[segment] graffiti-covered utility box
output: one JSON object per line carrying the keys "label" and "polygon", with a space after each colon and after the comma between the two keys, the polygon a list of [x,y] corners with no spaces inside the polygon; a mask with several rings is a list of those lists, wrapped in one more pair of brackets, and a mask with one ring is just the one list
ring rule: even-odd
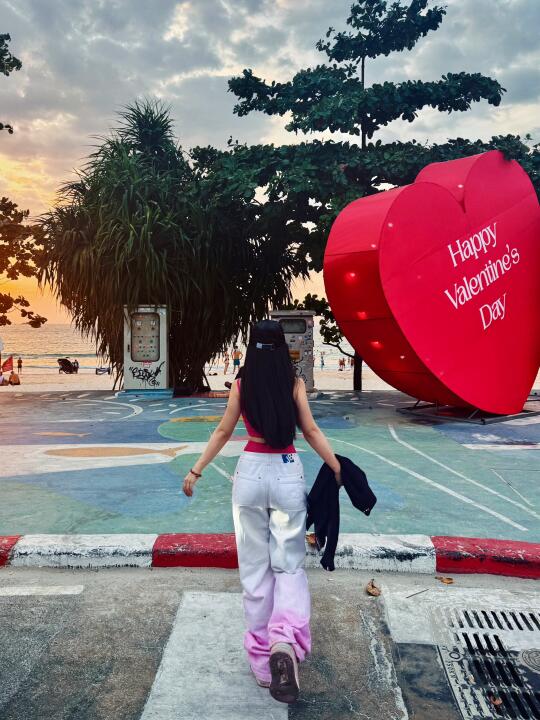
{"label": "graffiti-covered utility box", "polygon": [[271,318],[281,324],[289,348],[289,352],[295,366],[297,375],[303,378],[308,392],[314,390],[314,337],[313,333],[314,327],[314,313],[309,311],[272,311]]}
{"label": "graffiti-covered utility box", "polygon": [[140,306],[131,311],[124,307],[124,389],[129,390],[140,390],[165,389],[168,385],[168,317],[167,308],[163,306]]}

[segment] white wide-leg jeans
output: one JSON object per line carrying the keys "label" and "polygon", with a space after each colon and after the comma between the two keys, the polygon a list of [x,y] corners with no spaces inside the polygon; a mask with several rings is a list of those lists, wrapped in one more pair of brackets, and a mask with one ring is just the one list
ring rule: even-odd
{"label": "white wide-leg jeans", "polygon": [[243,452],[239,459],[233,479],[233,515],[243,596],[244,614],[247,627],[244,640],[251,667],[256,676],[265,680],[270,680],[269,658],[271,646],[278,641],[292,644],[299,662],[311,651],[310,621],[310,599],[306,575],[303,567],[305,558],[306,492],[302,462],[296,453],[284,455],[267,453]]}

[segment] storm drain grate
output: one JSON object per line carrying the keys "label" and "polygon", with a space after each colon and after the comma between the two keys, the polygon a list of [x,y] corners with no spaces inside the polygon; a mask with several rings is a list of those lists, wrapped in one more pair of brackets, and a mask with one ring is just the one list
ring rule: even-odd
{"label": "storm drain grate", "polygon": [[514,608],[489,609],[478,607],[449,607],[436,609],[431,613],[439,652],[448,680],[463,717],[467,720],[483,720],[487,718],[507,718],[519,720],[540,720],[540,612],[532,609]]}

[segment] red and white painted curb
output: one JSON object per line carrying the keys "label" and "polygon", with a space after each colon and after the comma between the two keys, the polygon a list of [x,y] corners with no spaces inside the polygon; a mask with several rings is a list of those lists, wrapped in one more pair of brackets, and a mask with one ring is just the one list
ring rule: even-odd
{"label": "red and white painted curb", "polygon": [[[91,568],[132,566],[143,567],[203,567],[236,568],[238,564],[234,534],[131,534],[75,535],[32,534],[19,536],[0,536],[0,566],[31,567],[68,567]],[[540,544],[475,538],[411,535],[341,534],[335,556],[335,568],[365,570],[428,573],[480,573],[540,579]],[[312,568],[319,567],[320,554],[314,549],[306,547],[306,566]]]}

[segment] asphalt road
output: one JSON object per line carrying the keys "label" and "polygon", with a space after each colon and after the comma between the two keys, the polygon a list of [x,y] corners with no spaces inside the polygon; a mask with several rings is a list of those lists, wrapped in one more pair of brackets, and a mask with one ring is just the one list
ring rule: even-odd
{"label": "asphalt road", "polygon": [[[258,719],[339,720],[359,718],[378,720],[457,720],[461,717],[511,717],[495,711],[479,675],[475,681],[473,665],[465,672],[466,654],[448,662],[447,619],[458,612],[513,612],[518,628],[497,630],[508,651],[516,648],[534,659],[534,648],[540,647],[540,623],[530,614],[540,612],[540,595],[535,582],[486,576],[456,576],[451,586],[427,575],[380,574],[375,578],[383,593],[378,599],[364,593],[369,576],[357,571],[308,571],[312,596],[313,653],[301,667],[301,696],[297,705],[288,707],[272,701],[267,691],[257,687],[250,673],[242,646],[243,617],[237,571],[197,569],[103,569],[98,571],[9,568],[0,570],[0,717],[4,720],[227,720]],[[468,715],[464,697],[474,696],[477,706],[487,708],[489,714]],[[462,684],[471,683],[458,700]],[[451,688],[448,677],[458,677]]]}

